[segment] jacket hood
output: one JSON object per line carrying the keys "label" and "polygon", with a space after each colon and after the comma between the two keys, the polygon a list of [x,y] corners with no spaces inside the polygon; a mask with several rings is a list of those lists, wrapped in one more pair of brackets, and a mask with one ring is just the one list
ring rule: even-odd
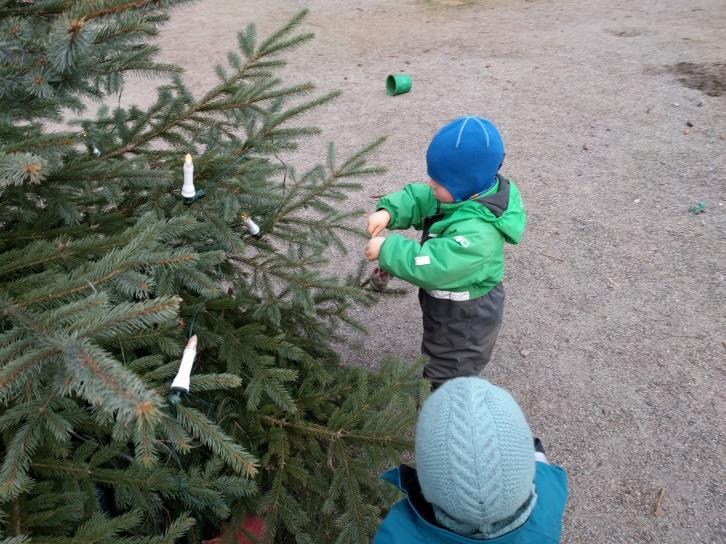
{"label": "jacket hood", "polygon": [[501,232],[508,243],[516,244],[520,242],[526,226],[526,215],[519,191],[515,184],[497,173],[498,189],[495,193],[486,196],[476,197],[459,203],[441,204],[441,211],[452,214],[448,217],[438,224],[445,229],[453,222],[475,218],[479,218],[490,223]]}

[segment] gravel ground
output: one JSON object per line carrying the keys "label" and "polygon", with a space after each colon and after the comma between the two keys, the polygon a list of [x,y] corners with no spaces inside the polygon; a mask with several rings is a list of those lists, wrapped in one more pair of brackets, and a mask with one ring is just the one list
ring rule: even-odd
{"label": "gravel ground", "polygon": [[[301,7],[312,8],[306,27],[318,34],[315,41],[293,55],[288,77],[315,81],[322,91],[342,89],[344,97],[318,111],[312,121],[324,129],[324,138],[307,144],[297,159],[304,163],[323,159],[326,140],[334,140],[344,154],[385,133],[390,137],[375,161],[390,169],[387,175],[371,181],[350,205],[371,209],[370,194],[392,191],[409,181],[426,181],[424,153],[432,134],[446,121],[463,114],[480,114],[496,121],[508,147],[503,172],[518,182],[530,217],[524,243],[508,250],[506,321],[485,377],[513,391],[553,459],[569,471],[571,491],[563,541],[570,544],[653,543],[726,543],[725,486],[726,220],[726,2],[715,0],[644,0],[600,2],[594,0],[388,1],[266,1],[210,0],[178,10],[161,36],[162,58],[185,66],[192,89],[203,90],[214,80],[212,68],[234,44],[235,33],[254,20],[262,34],[280,25]],[[389,353],[415,360],[420,342],[419,308],[413,289],[404,298],[390,299],[360,314],[373,333],[345,352],[348,362],[373,366]],[[385,96],[385,75],[401,70],[413,75],[413,91],[397,97]],[[128,88],[123,102],[147,103],[149,83]],[[699,200],[707,205],[703,214],[688,212]],[[363,244],[348,259],[352,269]],[[655,507],[663,489],[660,513]]]}

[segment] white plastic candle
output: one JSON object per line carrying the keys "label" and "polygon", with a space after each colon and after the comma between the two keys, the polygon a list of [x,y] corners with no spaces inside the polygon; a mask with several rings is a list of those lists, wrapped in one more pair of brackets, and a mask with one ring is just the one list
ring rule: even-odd
{"label": "white plastic candle", "polygon": [[190,376],[193,364],[196,354],[197,336],[193,335],[189,340],[184,350],[182,358],[178,372],[171,385],[171,389],[182,389],[188,392],[190,384]]}
{"label": "white plastic candle", "polygon": [[249,232],[253,236],[257,236],[260,232],[260,227],[250,218],[246,215],[242,215],[241,218],[243,222],[246,226]]}
{"label": "white plastic candle", "polygon": [[181,193],[183,198],[195,198],[196,192],[193,180],[193,173],[194,169],[191,155],[187,153],[183,167],[183,175],[184,179]]}

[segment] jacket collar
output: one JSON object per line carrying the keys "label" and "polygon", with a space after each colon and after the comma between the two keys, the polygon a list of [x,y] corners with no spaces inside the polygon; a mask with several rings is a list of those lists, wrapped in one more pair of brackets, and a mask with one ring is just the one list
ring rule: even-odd
{"label": "jacket collar", "polygon": [[472,209],[468,207],[471,203],[480,205],[488,209],[496,220],[508,210],[511,188],[510,190],[511,183],[508,179],[497,173],[497,180],[496,189],[491,193],[488,191],[481,194],[474,195],[468,199],[460,202],[445,203],[437,202],[437,206],[436,213],[443,212],[448,215],[455,213],[460,209]]}
{"label": "jacket collar", "polygon": [[510,182],[504,177],[497,173],[497,179],[499,186],[498,191],[491,195],[479,197],[475,196],[470,199],[484,206],[488,209],[498,218],[507,210],[510,196]]}
{"label": "jacket collar", "polygon": [[433,517],[433,507],[427,503],[421,492],[415,469],[405,465],[390,470],[383,474],[382,478],[407,494],[407,514],[418,529],[419,537],[401,542],[425,542],[429,544],[511,544],[523,542],[541,542],[556,543],[560,541],[562,519],[568,495],[566,474],[561,467],[537,461],[535,481],[540,498],[527,521],[521,526],[509,533],[492,539],[484,540],[474,539],[460,535],[438,525]]}
{"label": "jacket collar", "polygon": [[390,483],[406,494],[408,503],[416,517],[415,522],[423,528],[429,538],[436,538],[431,540],[431,544],[481,544],[483,540],[476,540],[455,533],[441,526],[436,522],[432,505],[426,501],[422,493],[415,469],[402,463],[398,468],[390,469],[380,477]]}
{"label": "jacket collar", "polygon": [[436,521],[432,504],[427,502],[422,493],[418,479],[416,469],[402,463],[398,469],[393,469],[398,471],[398,481],[395,485],[406,494],[409,502],[414,509],[424,520],[433,525],[440,527]]}

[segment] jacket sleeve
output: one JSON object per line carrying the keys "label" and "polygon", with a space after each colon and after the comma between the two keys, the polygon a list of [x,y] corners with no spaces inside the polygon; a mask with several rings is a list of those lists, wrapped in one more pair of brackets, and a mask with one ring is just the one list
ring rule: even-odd
{"label": "jacket sleeve", "polygon": [[416,228],[420,228],[422,219],[431,213],[435,206],[435,199],[429,186],[425,184],[408,184],[401,190],[387,195],[378,200],[377,209],[385,209],[391,214],[391,220],[388,226],[389,229],[406,229],[412,226]]}
{"label": "jacket sleeve", "polygon": [[488,257],[490,244],[486,243],[482,234],[474,231],[452,236],[441,236],[428,240],[424,245],[397,234],[389,235],[381,247],[379,255],[379,264],[384,270],[401,279],[427,290],[437,289],[444,290],[462,290],[470,287],[470,276],[482,267]]}

